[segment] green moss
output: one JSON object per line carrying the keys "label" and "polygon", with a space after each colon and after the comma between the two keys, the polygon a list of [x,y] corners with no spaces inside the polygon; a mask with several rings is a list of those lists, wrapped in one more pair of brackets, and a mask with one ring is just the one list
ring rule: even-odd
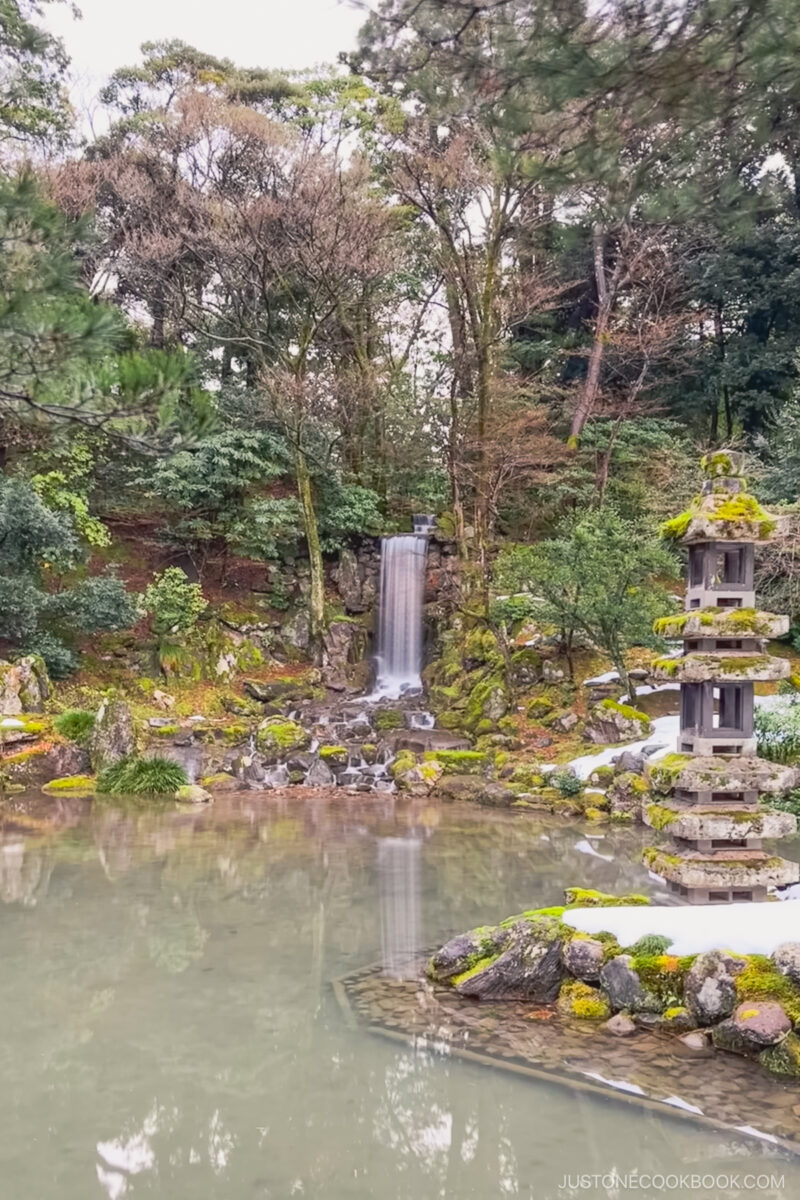
{"label": "green moss", "polygon": [[500,955],[495,954],[494,955],[480,959],[457,976],[452,977],[450,982],[453,987],[457,987],[461,984],[477,975],[495,962]]}
{"label": "green moss", "polygon": [[582,1020],[607,1020],[611,1014],[608,1001],[603,993],[587,984],[579,981],[571,981],[562,985],[559,995],[558,1004],[559,1011],[566,1016],[572,1016]]}
{"label": "green moss", "polygon": [[[660,532],[665,539],[680,539],[686,535],[693,520],[700,517],[704,520],[725,525],[744,525],[752,527],[752,534],[755,539],[767,540],[775,530],[777,523],[761,506],[755,497],[745,492],[733,493],[725,491],[706,496],[696,496],[689,509],[662,524]],[[720,530],[720,536],[724,536],[724,530]]]}
{"label": "green moss", "polygon": [[349,753],[346,746],[329,745],[320,747],[319,752],[320,759],[331,764],[346,766],[349,758]]}
{"label": "green moss", "polygon": [[529,720],[536,722],[540,722],[542,718],[553,712],[555,706],[553,701],[547,697],[541,696],[533,699],[528,706],[527,711],[527,716]]}
{"label": "green moss", "polygon": [[73,775],[52,780],[42,786],[42,791],[47,792],[80,791],[90,791],[94,790],[96,781],[94,777],[85,775]]}
{"label": "green moss", "polygon": [[416,757],[412,751],[408,750],[401,750],[389,766],[388,771],[392,778],[395,779],[402,774],[416,766]]}
{"label": "green moss", "polygon": [[667,657],[655,659],[652,665],[653,670],[658,672],[663,675],[674,677],[678,674],[682,660],[681,658]]}
{"label": "green moss", "polygon": [[615,896],[591,889],[586,889],[579,887],[570,887],[565,890],[565,898],[567,905],[578,907],[607,907],[630,906],[644,906],[650,904],[650,898],[640,894],[628,894],[621,896]]}
{"label": "green moss", "polygon": [[683,985],[686,974],[694,961],[694,956],[682,957],[660,953],[655,955],[646,953],[634,956],[630,966],[635,970],[646,990],[656,997],[663,1006],[673,1007],[680,1003],[683,996]]}
{"label": "green moss", "polygon": [[249,737],[251,731],[251,727],[244,723],[233,723],[223,727],[221,731],[223,739],[228,744],[235,745],[246,741]]}
{"label": "green moss", "polygon": [[374,723],[376,729],[380,732],[389,732],[403,727],[404,721],[403,714],[401,711],[393,709],[380,709],[376,712]]}
{"label": "green moss", "polygon": [[170,737],[180,732],[180,726],[177,724],[168,724],[170,725],[159,726],[151,729],[149,732],[156,737]]}
{"label": "green moss", "polygon": [[772,623],[769,614],[764,614],[752,607],[725,609],[717,607],[691,610],[658,619],[654,624],[654,631],[661,636],[670,637],[680,637],[689,619],[698,621],[703,626],[709,627],[714,626],[719,635],[740,635],[751,634],[756,637],[767,636],[771,633]]}
{"label": "green moss", "polygon": [[649,726],[650,722],[648,715],[628,705],[620,703],[610,698],[600,701],[599,707],[606,710],[613,711],[621,715],[627,719],[645,723]]}
{"label": "green moss", "polygon": [[648,821],[651,827],[657,830],[662,830],[677,819],[679,814],[665,806],[660,804],[655,803],[647,806],[647,811]]}
{"label": "green moss", "polygon": [[676,786],[676,782],[689,764],[693,761],[689,754],[672,753],[666,755],[655,762],[651,761],[648,766],[648,776],[651,787],[664,792],[672,790]]}
{"label": "green moss", "polygon": [[800,1035],[791,1031],[781,1042],[764,1050],[759,1056],[759,1062],[768,1070],[775,1075],[786,1078],[800,1078]]}
{"label": "green moss", "polygon": [[291,720],[284,720],[277,718],[271,718],[259,728],[256,734],[256,744],[261,751],[272,754],[284,754],[304,748],[310,743],[310,736],[301,725]]}
{"label": "green moss", "polygon": [[747,965],[735,980],[736,993],[740,1000],[774,1000],[781,1004],[793,1024],[800,1021],[800,988],[786,976],[782,975],[768,957],[759,955],[747,956]]}
{"label": "green moss", "polygon": [[440,750],[424,752],[424,761],[441,763],[445,774],[481,774],[483,770],[489,761],[489,756],[484,752],[473,750]]}
{"label": "green moss", "polygon": [[700,461],[701,470],[708,478],[733,476],[739,474],[735,464],[730,455],[723,451],[717,451],[703,456]]}
{"label": "green moss", "polygon": [[665,1021],[676,1021],[681,1022],[690,1017],[689,1011],[684,1005],[679,1005],[667,1008],[663,1015]]}

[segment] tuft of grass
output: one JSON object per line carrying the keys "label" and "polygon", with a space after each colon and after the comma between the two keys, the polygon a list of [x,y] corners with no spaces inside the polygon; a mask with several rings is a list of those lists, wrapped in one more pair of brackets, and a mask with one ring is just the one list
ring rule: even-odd
{"label": "tuft of grass", "polygon": [[664,955],[672,943],[672,939],[663,935],[649,934],[643,936],[631,946],[626,948],[625,953],[634,956],[657,956]]}
{"label": "tuft of grass", "polygon": [[55,717],[53,724],[55,729],[60,735],[81,746],[87,746],[95,724],[95,713],[84,710],[72,709],[64,712]]}
{"label": "tuft of grass", "polygon": [[101,793],[120,795],[162,795],[174,793],[180,787],[187,785],[189,781],[185,770],[177,762],[158,756],[140,758],[135,756],[129,756],[100,772],[97,778],[97,791]]}

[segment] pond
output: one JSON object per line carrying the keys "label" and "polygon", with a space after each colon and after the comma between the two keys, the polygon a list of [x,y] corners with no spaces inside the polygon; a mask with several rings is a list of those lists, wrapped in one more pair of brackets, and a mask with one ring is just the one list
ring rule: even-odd
{"label": "pond", "polygon": [[4,1200],[140,1200],[276,1200],[294,1196],[346,1200],[455,1200],[609,1194],[607,1183],[576,1180],[579,1174],[739,1176],[739,1186],[675,1184],[669,1191],[634,1189],[636,1195],[746,1195],[745,1174],[761,1177],[759,1195],[787,1197],[800,1195],[800,1161],[728,1134],[372,1035],[347,1023],[330,982],[377,962],[399,977],[416,954],[461,930],[559,899],[565,885],[652,891],[654,885],[636,859],[648,831],[614,830],[382,795],[352,796],[294,789],[289,794],[230,794],[203,811],[132,809],[89,801],[15,797],[3,805],[0,853],[0,1068],[0,1194]]}

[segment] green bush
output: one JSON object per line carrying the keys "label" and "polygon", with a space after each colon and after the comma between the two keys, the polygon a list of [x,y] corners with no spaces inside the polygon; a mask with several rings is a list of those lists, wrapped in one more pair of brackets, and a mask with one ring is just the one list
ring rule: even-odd
{"label": "green bush", "polygon": [[154,632],[159,635],[183,632],[193,628],[208,602],[204,599],[200,585],[196,583],[190,583],[184,571],[178,567],[168,567],[156,576],[143,595],[144,608],[152,617]]}
{"label": "green bush", "polygon": [[95,723],[95,714],[91,712],[82,710],[67,710],[57,716],[54,720],[54,727],[58,733],[81,746],[87,746]]}
{"label": "green bush", "polygon": [[552,783],[559,791],[563,797],[573,797],[578,795],[583,790],[583,781],[570,771],[565,770],[554,773],[552,777]]}
{"label": "green bush", "polygon": [[493,623],[504,625],[509,628],[527,620],[534,614],[536,605],[533,597],[525,594],[515,594],[493,600],[490,606],[489,615]]}
{"label": "green bush", "polygon": [[121,795],[158,795],[171,794],[189,782],[186,772],[179,764],[169,759],[157,756],[142,758],[131,755],[100,772],[97,778],[97,791],[101,793]]}
{"label": "green bush", "polygon": [[756,708],[754,716],[754,727],[757,740],[758,752],[761,756],[775,762],[792,764],[800,760],[800,704],[796,698],[792,699],[787,698],[771,709]]}
{"label": "green bush", "polygon": [[659,956],[665,954],[672,943],[672,939],[664,935],[649,934],[642,937],[632,945],[626,948],[625,953],[634,956]]}

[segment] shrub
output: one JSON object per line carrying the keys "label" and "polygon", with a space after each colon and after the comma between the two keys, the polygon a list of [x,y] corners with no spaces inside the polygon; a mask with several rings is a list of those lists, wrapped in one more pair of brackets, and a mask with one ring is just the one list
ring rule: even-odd
{"label": "shrub", "polygon": [[573,772],[564,770],[554,773],[552,780],[554,786],[557,787],[563,797],[573,797],[578,795],[583,789],[583,783]]}
{"label": "shrub", "polygon": [[772,761],[782,763],[793,763],[800,758],[800,703],[795,699],[788,698],[770,709],[756,708],[754,716],[754,725],[759,755]]}
{"label": "shrub", "polygon": [[87,745],[95,723],[95,714],[91,712],[82,710],[67,710],[56,717],[53,723],[57,732],[68,739],[82,746]]}
{"label": "shrub", "polygon": [[190,583],[184,571],[178,567],[168,567],[156,576],[143,595],[144,610],[152,616],[154,633],[159,634],[186,632],[196,624],[198,618],[207,606],[199,583]]}
{"label": "shrub", "polygon": [[161,757],[138,758],[132,754],[100,772],[97,778],[97,792],[120,795],[162,795],[172,793],[189,782],[185,771],[177,762]]}
{"label": "shrub", "polygon": [[489,613],[490,620],[497,625],[503,625],[510,628],[532,617],[536,609],[536,602],[532,596],[524,594],[515,594],[493,600],[490,606]]}
{"label": "shrub", "polygon": [[634,956],[657,956],[664,955],[672,943],[672,939],[664,935],[649,934],[642,937],[632,945],[626,948],[625,953]]}

